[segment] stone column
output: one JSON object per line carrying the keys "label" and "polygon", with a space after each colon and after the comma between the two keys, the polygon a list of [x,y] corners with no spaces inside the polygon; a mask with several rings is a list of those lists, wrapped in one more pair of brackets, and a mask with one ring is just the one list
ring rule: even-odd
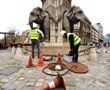
{"label": "stone column", "polygon": [[[62,42],[62,38],[60,33],[62,29],[62,20],[59,21],[60,22],[55,23],[55,22],[51,20],[50,29],[51,33],[50,31],[50,42],[61,43]],[[61,5],[62,4],[62,0],[55,0],[54,2],[54,6],[55,8]],[[58,20],[58,10],[56,9],[54,13],[56,21],[57,20]]]}

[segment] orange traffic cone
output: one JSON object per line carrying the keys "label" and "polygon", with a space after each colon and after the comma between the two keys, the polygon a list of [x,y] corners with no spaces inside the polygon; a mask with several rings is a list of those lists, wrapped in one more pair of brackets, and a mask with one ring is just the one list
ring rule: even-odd
{"label": "orange traffic cone", "polygon": [[29,57],[28,64],[26,67],[29,68],[34,67],[31,57]]}
{"label": "orange traffic cone", "polygon": [[62,63],[61,58],[60,52],[57,57],[57,61],[55,61],[59,64]]}
{"label": "orange traffic cone", "polygon": [[58,75],[55,79],[48,84],[45,84],[43,88],[43,90],[54,90],[52,89],[59,90],[66,90],[65,86],[64,81],[61,75]]}
{"label": "orange traffic cone", "polygon": [[42,53],[43,52],[39,51],[39,61],[37,65],[37,66],[41,67],[45,65],[44,63],[44,59],[42,55]]}

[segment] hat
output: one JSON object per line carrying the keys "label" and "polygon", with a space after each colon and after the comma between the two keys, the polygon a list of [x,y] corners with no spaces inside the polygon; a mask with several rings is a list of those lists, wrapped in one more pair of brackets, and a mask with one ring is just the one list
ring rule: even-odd
{"label": "hat", "polygon": [[61,33],[62,37],[64,34],[65,32],[66,34],[66,31],[62,30]]}

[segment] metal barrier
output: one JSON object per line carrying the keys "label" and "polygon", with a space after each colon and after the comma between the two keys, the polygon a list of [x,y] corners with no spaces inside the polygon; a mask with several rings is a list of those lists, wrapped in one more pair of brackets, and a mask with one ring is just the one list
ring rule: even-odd
{"label": "metal barrier", "polygon": [[[80,50],[79,53],[83,53],[84,54],[80,54],[82,55],[80,56],[87,55],[90,53],[90,49],[94,47],[92,46],[93,47],[89,47],[83,50]],[[50,56],[57,57],[57,55],[54,55],[50,54],[52,55],[47,54],[43,54],[43,56]],[[22,48],[30,52],[32,52],[32,50],[24,48]],[[24,46],[31,46],[28,44],[24,44]],[[64,55],[65,55],[67,54],[62,54],[61,57]],[[38,53],[36,52],[34,51],[34,53]]]}
{"label": "metal barrier", "polygon": [[83,53],[82,52],[84,53],[80,56],[87,55],[90,53],[90,49],[94,47],[94,46],[91,47],[89,47],[83,50],[80,50],[79,53]]}

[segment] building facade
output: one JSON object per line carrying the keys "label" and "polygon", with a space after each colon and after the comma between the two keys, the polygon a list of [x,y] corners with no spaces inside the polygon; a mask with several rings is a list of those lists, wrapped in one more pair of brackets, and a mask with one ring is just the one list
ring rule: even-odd
{"label": "building facade", "polygon": [[82,45],[86,45],[90,43],[91,39],[91,31],[92,33],[91,28],[91,22],[88,20],[84,22],[80,22],[74,25],[74,30],[75,34],[77,34],[81,39],[81,43]]}
{"label": "building facade", "polygon": [[92,27],[92,31],[91,38],[91,42],[96,43],[100,42],[99,41],[99,34],[98,30],[95,29],[93,25]]}
{"label": "building facade", "polygon": [[103,30],[103,25],[102,27],[101,23],[97,23],[93,25],[95,29],[99,32],[99,43],[102,43],[104,41]]}

